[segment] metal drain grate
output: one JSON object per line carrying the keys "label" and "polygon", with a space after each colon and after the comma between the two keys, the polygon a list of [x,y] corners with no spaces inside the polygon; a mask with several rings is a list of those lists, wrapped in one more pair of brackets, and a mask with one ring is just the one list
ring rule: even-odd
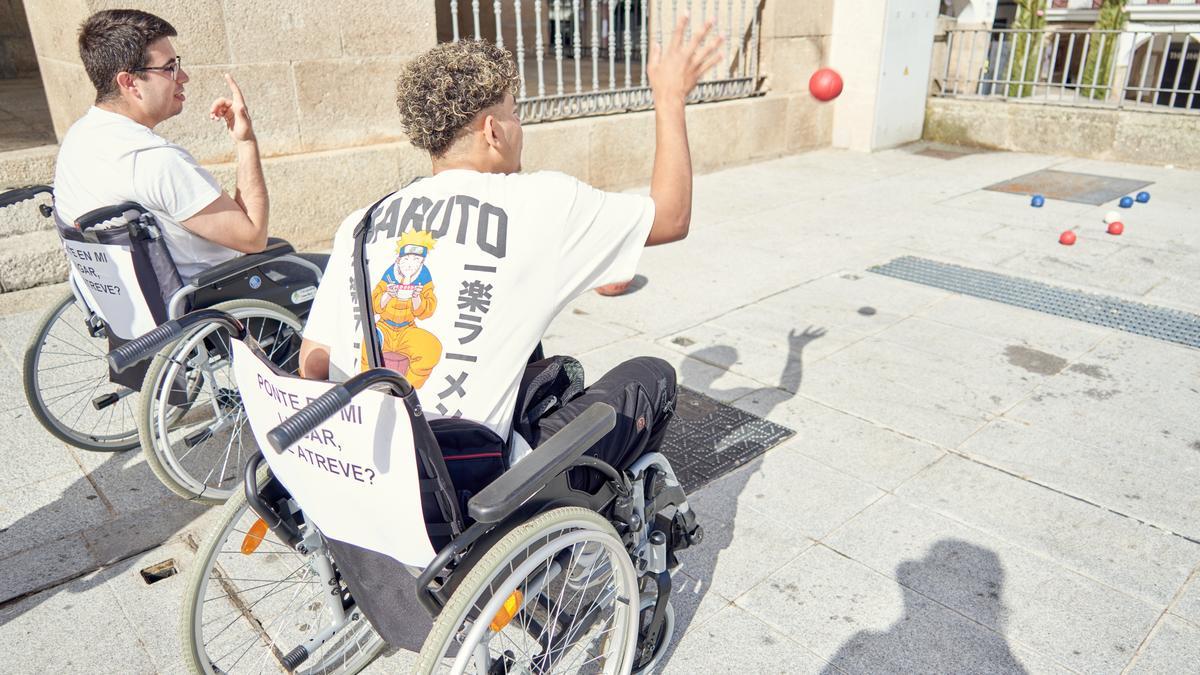
{"label": "metal drain grate", "polygon": [[905,256],[871,268],[871,272],[963,294],[1115,329],[1200,349],[1200,316],[1180,311],[1061,288],[1043,283],[911,256]]}
{"label": "metal drain grate", "polygon": [[660,450],[669,460],[674,471],[688,494],[744,464],[793,435],[794,431],[681,386],[677,393],[676,414],[668,428]]}
{"label": "metal drain grate", "polygon": [[985,190],[1027,195],[1042,194],[1047,198],[1093,205],[1099,205],[1116,200],[1152,184],[1146,181],[1055,170],[1041,170],[985,187]]}

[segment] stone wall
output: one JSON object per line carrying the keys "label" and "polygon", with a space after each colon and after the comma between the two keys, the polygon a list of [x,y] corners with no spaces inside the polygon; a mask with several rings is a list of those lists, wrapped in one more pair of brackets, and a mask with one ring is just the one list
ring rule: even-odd
{"label": "stone wall", "polygon": [[933,141],[1014,151],[1054,154],[1096,159],[1160,165],[1173,165],[1181,168],[1200,169],[1200,116],[1174,113],[1060,106],[1030,103],[941,98],[929,98],[923,138]]}
{"label": "stone wall", "polygon": [[[222,127],[206,119],[207,104],[223,90],[222,72],[232,72],[245,91],[264,153],[264,169],[272,201],[272,232],[308,249],[327,247],[337,225],[347,214],[430,169],[427,157],[405,142],[393,101],[394,78],[403,61],[437,42],[434,0],[196,0],[187,4],[158,0],[132,3],[171,21],[181,33],[175,44],[192,79],[187,86],[189,101],[184,113],[159,127],[161,134],[189,148],[226,186],[233,186],[232,148]],[[807,93],[807,77],[827,60],[833,0],[807,0],[803,3],[761,0],[761,97],[689,106],[688,121],[695,167],[701,172],[829,145],[832,116],[831,107],[818,103]],[[653,165],[654,124],[652,111],[526,125],[525,170],[557,169],[608,190],[647,184]],[[77,57],[73,34],[84,17],[107,4],[93,0],[29,0],[28,10],[56,129],[60,135],[90,104],[93,93]],[[30,207],[0,210],[0,293],[65,279],[65,265],[53,231]],[[53,148],[0,154],[0,185],[50,181],[53,175]]]}
{"label": "stone wall", "polygon": [[11,79],[37,76],[38,72],[37,61],[34,55],[34,49],[23,5],[23,0],[0,0],[0,79]]}

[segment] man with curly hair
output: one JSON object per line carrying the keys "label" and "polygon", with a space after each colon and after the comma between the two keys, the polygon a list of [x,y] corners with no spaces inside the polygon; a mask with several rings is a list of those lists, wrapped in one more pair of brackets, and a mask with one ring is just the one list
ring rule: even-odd
{"label": "man with curly hair", "polygon": [[[523,135],[515,99],[519,78],[510,53],[484,41],[441,44],[407,64],[397,81],[397,101],[405,130],[414,145],[430,153],[433,176],[413,182],[376,205],[369,220],[364,254],[372,281],[395,259],[395,241],[409,230],[429,232],[438,242],[422,259],[442,288],[442,308],[420,324],[440,340],[445,352],[418,396],[430,417],[461,417],[481,423],[509,444],[511,462],[554,433],[595,402],[609,402],[618,412],[617,427],[589,452],[616,467],[626,467],[639,455],[656,450],[674,409],[676,374],[662,359],[641,357],[622,363],[581,392],[574,361],[563,357],[527,363],[552,319],[569,301],[591,288],[632,278],[643,247],[682,240],[688,233],[691,213],[692,170],[685,121],[685,100],[703,74],[720,60],[720,38],[707,42],[712,20],[690,40],[684,38],[688,17],[682,17],[669,44],[653,48],[647,65],[657,123],[650,196],[603,192],[565,174],[553,172],[520,173]],[[301,372],[309,378],[341,379],[365,369],[354,279],[355,228],[364,218],[365,208],[350,215],[336,233],[329,271],[320,285],[304,335]],[[545,396],[546,372],[559,373],[567,383]],[[594,485],[595,477],[572,477],[573,483]]]}

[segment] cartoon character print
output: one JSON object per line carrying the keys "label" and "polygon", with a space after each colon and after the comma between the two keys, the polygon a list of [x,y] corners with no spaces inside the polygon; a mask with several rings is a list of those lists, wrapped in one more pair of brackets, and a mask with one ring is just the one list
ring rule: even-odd
{"label": "cartoon character print", "polygon": [[[431,274],[425,264],[429,252],[435,245],[435,240],[428,232],[408,231],[396,242],[396,260],[384,273],[372,292],[372,309],[376,317],[376,328],[383,357],[383,365],[404,375],[414,388],[421,388],[442,356],[442,346],[438,338],[428,331],[419,327],[416,322],[430,317],[436,309],[437,301]],[[364,369],[367,361],[364,348]]]}

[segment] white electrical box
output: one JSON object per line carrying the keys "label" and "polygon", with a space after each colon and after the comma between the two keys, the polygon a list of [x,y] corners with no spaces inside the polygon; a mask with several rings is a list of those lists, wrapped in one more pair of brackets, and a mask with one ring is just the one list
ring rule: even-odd
{"label": "white electrical box", "polygon": [[939,3],[935,0],[887,0],[883,29],[879,76],[875,105],[871,149],[887,148],[919,140],[922,136],[931,63],[932,48]]}

